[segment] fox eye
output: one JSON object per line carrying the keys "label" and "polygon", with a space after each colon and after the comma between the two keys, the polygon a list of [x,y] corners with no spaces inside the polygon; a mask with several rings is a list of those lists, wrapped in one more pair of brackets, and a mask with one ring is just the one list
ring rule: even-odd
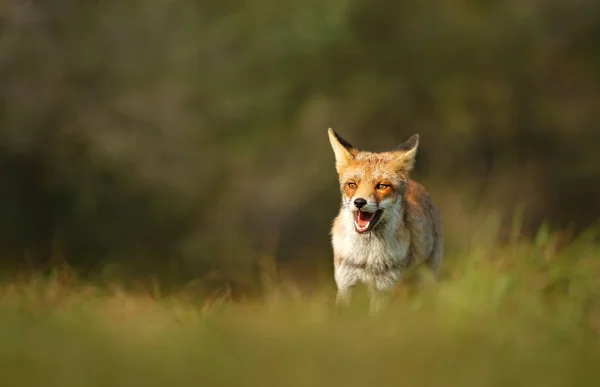
{"label": "fox eye", "polygon": [[389,185],[387,184],[380,183],[376,185],[376,189],[381,190],[383,190],[389,187]]}
{"label": "fox eye", "polygon": [[347,185],[350,189],[355,189],[356,187],[356,183],[352,182],[348,182]]}

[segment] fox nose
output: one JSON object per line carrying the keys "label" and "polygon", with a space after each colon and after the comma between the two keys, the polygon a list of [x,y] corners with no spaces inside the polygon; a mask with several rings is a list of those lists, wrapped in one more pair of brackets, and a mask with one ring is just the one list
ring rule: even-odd
{"label": "fox nose", "polygon": [[354,200],[354,203],[355,207],[359,208],[359,209],[363,207],[367,204],[367,201],[363,198],[358,198]]}

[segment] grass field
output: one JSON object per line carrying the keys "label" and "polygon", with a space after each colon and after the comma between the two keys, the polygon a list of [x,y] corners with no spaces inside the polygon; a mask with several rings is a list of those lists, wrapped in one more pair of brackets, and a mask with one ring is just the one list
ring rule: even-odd
{"label": "grass field", "polygon": [[553,234],[542,228],[535,241],[515,240],[504,246],[482,240],[448,254],[440,282],[419,288],[399,287],[398,298],[389,310],[373,318],[367,315],[365,305],[359,298],[356,307],[344,314],[335,314],[331,308],[333,289],[325,287],[315,294],[274,287],[264,299],[239,303],[224,300],[207,304],[180,296],[161,297],[66,283],[56,278],[31,277],[7,282],[0,287],[0,383],[4,386],[332,386],[587,386],[600,386],[600,247],[596,233],[589,232],[567,242],[561,233]]}

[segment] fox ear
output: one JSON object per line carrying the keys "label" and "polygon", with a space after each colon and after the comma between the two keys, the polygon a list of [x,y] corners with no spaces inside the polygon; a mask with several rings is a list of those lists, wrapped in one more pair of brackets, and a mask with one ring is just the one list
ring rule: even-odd
{"label": "fox ear", "polygon": [[348,142],[336,133],[333,129],[329,128],[328,130],[328,134],[331,145],[335,155],[336,163],[336,167],[338,170],[349,162],[354,159],[358,151]]}
{"label": "fox ear", "polygon": [[408,172],[413,169],[416,156],[418,148],[420,138],[419,134],[415,134],[394,149],[394,152],[398,154],[398,160],[400,164],[400,169]]}

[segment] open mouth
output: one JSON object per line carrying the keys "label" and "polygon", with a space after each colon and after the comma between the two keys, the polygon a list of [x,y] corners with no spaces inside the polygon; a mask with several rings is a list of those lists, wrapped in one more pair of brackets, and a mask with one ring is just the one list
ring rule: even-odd
{"label": "open mouth", "polygon": [[369,231],[377,224],[381,216],[382,210],[378,210],[374,213],[372,213],[361,211],[356,212],[355,219],[355,228],[357,232],[362,233]]}

